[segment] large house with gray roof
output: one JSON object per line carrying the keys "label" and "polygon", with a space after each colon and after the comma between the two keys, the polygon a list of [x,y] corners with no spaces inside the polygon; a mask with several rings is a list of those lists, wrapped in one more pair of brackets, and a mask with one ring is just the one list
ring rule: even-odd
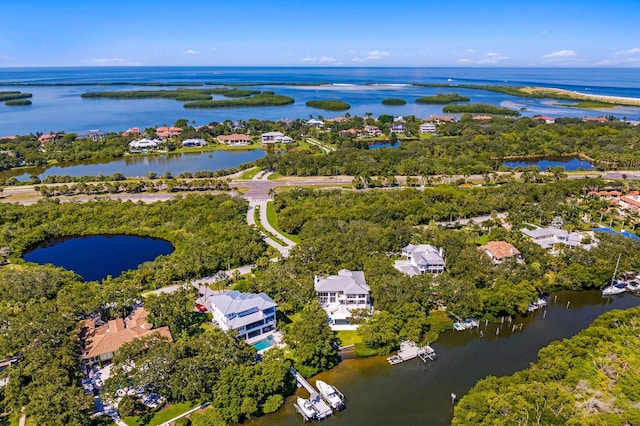
{"label": "large house with gray roof", "polygon": [[335,324],[348,324],[348,320],[351,316],[351,311],[357,309],[371,309],[370,288],[366,283],[363,271],[352,271],[345,269],[338,272],[338,275],[334,275],[323,278],[316,276],[314,279],[314,288],[318,296],[318,300],[321,306],[326,310],[328,315]]}
{"label": "large house with gray roof", "polygon": [[520,231],[531,238],[534,242],[542,247],[555,253],[555,245],[563,245],[571,249],[578,247],[588,250],[596,244],[584,244],[582,243],[584,235],[578,232],[568,232],[568,231],[550,226],[545,228],[539,227],[532,229],[523,228]]}
{"label": "large house with gray roof", "polygon": [[234,290],[232,291],[222,291],[216,294],[209,296],[208,301],[213,317],[214,322],[225,331],[233,330],[238,333],[238,338],[245,339],[250,339],[272,331],[276,328],[276,312],[277,303],[264,293],[255,294],[251,293],[243,293]]}
{"label": "large house with gray roof", "polygon": [[436,275],[445,271],[445,262],[443,258],[443,252],[442,248],[437,248],[428,244],[422,244],[416,245],[410,244],[402,248],[402,255],[406,260],[395,260],[394,267],[399,271],[407,275],[412,276],[426,273],[430,273]]}

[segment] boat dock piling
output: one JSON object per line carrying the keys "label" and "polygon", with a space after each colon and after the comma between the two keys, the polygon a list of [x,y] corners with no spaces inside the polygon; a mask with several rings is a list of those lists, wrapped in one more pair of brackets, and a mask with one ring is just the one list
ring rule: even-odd
{"label": "boat dock piling", "polygon": [[[291,372],[295,378],[298,384],[305,388],[310,394],[309,400],[314,407],[316,412],[315,419],[321,420],[331,415],[333,412],[332,408],[321,398],[317,390],[303,377],[294,369],[292,367]],[[296,410],[302,415],[305,420],[311,420],[298,405],[299,404],[294,403]]]}

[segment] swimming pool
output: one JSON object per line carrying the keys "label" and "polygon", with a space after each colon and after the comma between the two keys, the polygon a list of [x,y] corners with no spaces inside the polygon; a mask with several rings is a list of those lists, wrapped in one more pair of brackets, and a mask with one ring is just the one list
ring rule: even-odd
{"label": "swimming pool", "polygon": [[261,351],[267,349],[276,344],[272,336],[268,336],[267,338],[256,342],[252,344],[257,351]]}

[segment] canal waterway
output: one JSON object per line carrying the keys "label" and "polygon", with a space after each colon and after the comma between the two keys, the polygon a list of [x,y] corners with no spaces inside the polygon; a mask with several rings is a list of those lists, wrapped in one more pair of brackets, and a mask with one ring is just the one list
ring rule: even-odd
{"label": "canal waterway", "polygon": [[[611,298],[603,298],[599,291],[564,292],[551,295],[546,312],[542,311],[499,324],[481,324],[480,328],[472,331],[443,333],[437,341],[431,345],[438,353],[438,359],[426,364],[416,359],[391,367],[384,357],[344,360],[335,368],[309,380],[313,385],[318,378],[336,386],[347,398],[346,409],[323,421],[324,425],[370,426],[375,425],[449,425],[453,412],[450,395],[454,391],[460,399],[477,381],[489,375],[504,376],[526,368],[537,359],[538,351],[552,342],[573,336],[588,326],[600,315],[612,309],[626,309],[640,304],[640,298],[627,293]],[[293,408],[295,396],[287,399],[284,406],[278,412],[243,423],[248,426],[299,425],[303,421]],[[513,325],[522,324],[522,330],[512,331]],[[308,398],[307,391],[298,390],[297,394]]]}
{"label": "canal waterway", "polygon": [[220,151],[192,152],[161,154],[137,155],[126,156],[112,161],[91,161],[63,164],[46,168],[14,169],[0,173],[0,177],[15,177],[21,181],[28,181],[32,175],[36,175],[41,179],[51,176],[110,176],[116,173],[121,173],[128,177],[144,177],[149,172],[154,172],[160,177],[166,172],[170,172],[174,177],[184,172],[209,171],[215,171],[223,169],[236,168],[242,164],[252,162],[266,155],[265,151],[259,149],[242,151]]}
{"label": "canal waterway", "polygon": [[173,253],[173,246],[167,241],[155,238],[121,235],[92,235],[58,238],[44,241],[30,248],[23,257],[25,261],[41,264],[51,264],[73,271],[82,277],[86,281],[101,281],[109,275],[116,277],[125,271],[136,268],[144,262],[153,260],[159,256]]}

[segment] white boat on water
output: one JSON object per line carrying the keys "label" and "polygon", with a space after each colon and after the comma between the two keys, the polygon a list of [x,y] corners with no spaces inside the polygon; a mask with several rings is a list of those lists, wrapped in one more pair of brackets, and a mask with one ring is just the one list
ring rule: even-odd
{"label": "white boat on water", "polygon": [[637,278],[627,282],[626,286],[628,291],[634,291],[632,292],[640,291],[640,280],[638,280]]}
{"label": "white boat on water", "polygon": [[337,389],[323,381],[317,379],[316,386],[320,394],[329,404],[333,409],[340,410],[344,408],[344,397]]}
{"label": "white boat on water", "polygon": [[313,404],[309,399],[305,399],[298,396],[296,406],[300,411],[302,415],[308,419],[315,419],[317,416],[317,411]]}
{"label": "white boat on water", "polygon": [[627,288],[626,284],[622,283],[615,283],[617,284],[610,285],[606,287],[602,290],[602,295],[604,296],[608,296],[615,295],[623,293],[627,290]]}

